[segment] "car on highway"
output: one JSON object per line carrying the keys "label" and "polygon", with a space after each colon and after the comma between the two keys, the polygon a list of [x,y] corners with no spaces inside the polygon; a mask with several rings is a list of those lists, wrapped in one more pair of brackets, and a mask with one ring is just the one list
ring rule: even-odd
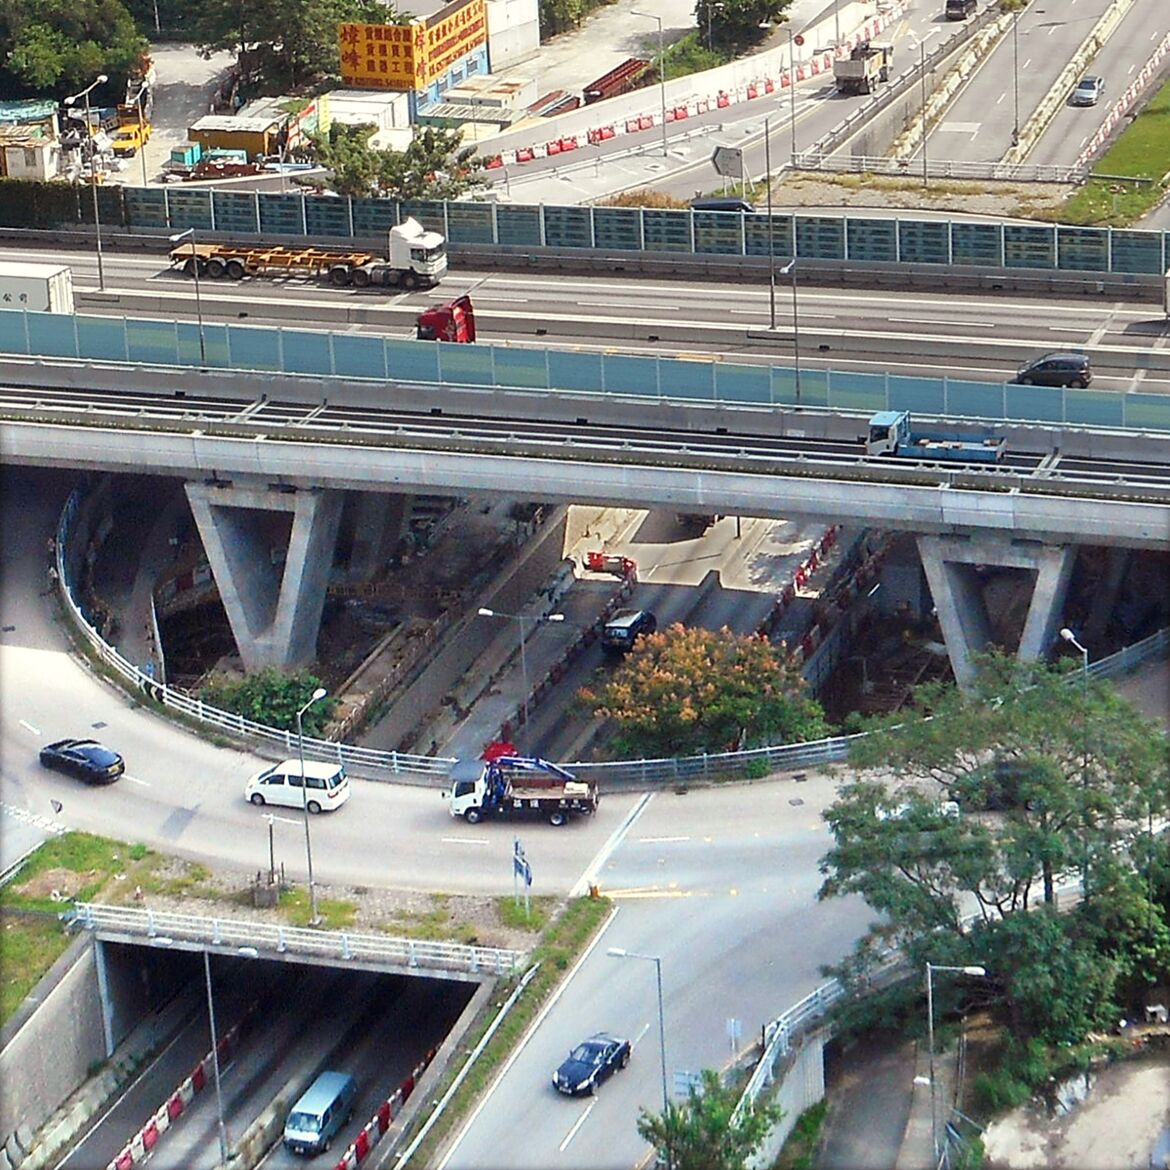
{"label": "car on highway", "polygon": [[1097,104],[1104,88],[1104,81],[1102,77],[1094,75],[1089,75],[1082,78],[1075,87],[1070,96],[1070,104],[1076,106],[1092,106]]}
{"label": "car on highway", "polygon": [[1037,358],[1020,367],[1013,382],[1029,385],[1084,388],[1090,385],[1092,378],[1091,362],[1086,354],[1073,352],[1052,352]]}
{"label": "car on highway", "polygon": [[93,739],[65,738],[45,746],[39,753],[40,763],[47,768],[74,776],[90,784],[107,784],[115,782],[125,771],[125,764],[122,756]]}
{"label": "car on highway", "polygon": [[552,1082],[557,1091],[565,1095],[574,1096],[586,1093],[595,1094],[601,1083],[619,1069],[623,1069],[628,1065],[631,1053],[630,1041],[600,1031],[577,1045],[552,1075]]}

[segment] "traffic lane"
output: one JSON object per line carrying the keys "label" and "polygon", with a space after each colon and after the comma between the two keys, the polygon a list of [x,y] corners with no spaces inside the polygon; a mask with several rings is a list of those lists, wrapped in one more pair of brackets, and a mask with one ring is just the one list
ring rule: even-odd
{"label": "traffic lane", "polygon": [[[381,1006],[367,1025],[359,1020],[326,1059],[327,1069],[351,1074],[359,1087],[351,1119],[332,1140],[332,1153],[327,1161],[331,1163],[352,1144],[383,1102],[391,1097],[431,1049],[439,1047],[474,991],[474,984],[457,984],[425,979],[401,979],[394,999]],[[259,1164],[267,1170],[291,1170],[304,1164],[303,1157],[289,1152],[279,1141]],[[306,1082],[324,1068],[318,1064],[296,1070]],[[290,1074],[287,1067],[281,1070],[286,1077]]]}
{"label": "traffic lane", "polygon": [[[1096,106],[1084,107],[1073,106],[1066,100],[1027,157],[1029,163],[1067,163],[1079,155],[1170,29],[1170,13],[1165,4],[1147,0],[1138,0],[1127,12],[1118,27],[1083,71],[1083,75],[1095,74],[1105,79],[1105,89]],[[1157,85],[1155,78],[1147,92],[1155,92]]]}
{"label": "traffic lane", "polygon": [[[102,1113],[58,1165],[61,1170],[80,1170],[109,1165],[209,1053],[212,1046],[202,974],[181,993],[187,1005],[179,1028],[172,1036],[163,1038],[159,1049],[138,1075]],[[245,979],[233,984],[215,984],[217,1035],[224,1036],[244,1020],[257,1001],[257,988]],[[178,1121],[190,1115],[194,1117],[213,1094],[213,1086],[209,1084],[207,1093],[193,1097]],[[234,1055],[221,1066],[221,1084],[228,1078],[230,1063],[237,1059]],[[186,1147],[186,1139],[180,1136],[174,1144]],[[215,1125],[215,1110],[211,1107],[211,1125]],[[201,964],[201,958],[191,955],[191,962]],[[189,1125],[197,1128],[201,1123],[194,1119]],[[291,982],[285,975],[284,986]]]}
{"label": "traffic lane", "polygon": [[[1106,9],[1110,0],[1074,0],[1057,17],[1046,7],[1022,9],[1014,38],[1010,28],[964,83],[930,133],[927,150],[930,157],[961,161],[999,161],[1012,145],[1017,95],[1021,129],[1042,101],[1070,59]],[[1071,164],[1074,150],[1064,162]],[[1019,69],[1015,68],[1018,47]]]}
{"label": "traffic lane", "polygon": [[[639,1108],[660,1112],[662,1099],[655,965],[643,959],[611,957],[612,946],[661,959],[669,1091],[673,1097],[675,1074],[725,1065],[732,1053],[727,1020],[739,1020],[739,1046],[747,1046],[761,1026],[822,983],[818,965],[843,958],[869,917],[860,900],[816,904],[817,862],[828,841],[819,813],[836,791],[832,782],[818,777],[800,786],[783,782],[696,791],[683,798],[659,793],[647,805],[603,868],[602,890],[616,899],[618,911],[497,1083],[445,1165],[493,1170],[508,1139],[514,1101],[532,1098],[575,1042],[598,1030],[612,1031],[636,1042],[630,1066],[606,1083],[595,1107],[535,1109],[520,1166],[611,1167],[634,1165],[647,1150],[634,1129]],[[802,805],[791,805],[794,790],[809,798]],[[750,817],[744,817],[743,799],[754,801]]]}
{"label": "traffic lane", "polygon": [[[537,322],[556,328],[556,314],[626,325],[632,320],[730,324],[760,329],[771,321],[771,293],[758,283],[703,285],[649,278],[618,280],[605,276],[544,278],[510,273],[462,271],[451,275],[441,288],[427,292],[389,296],[329,288],[304,281],[263,281],[264,298],[312,317],[313,311],[355,302],[396,307],[421,308],[467,291],[475,298],[486,334],[495,330],[519,337],[531,332]],[[1157,333],[1157,312],[1146,306],[996,295],[981,297],[885,291],[877,298],[871,289],[839,290],[801,285],[798,298],[798,320],[808,330],[837,328],[913,335],[937,333],[1017,341],[1022,350],[1063,345],[1149,343]],[[178,299],[167,310],[182,318],[195,317],[192,283],[178,274],[159,273],[152,259],[119,257],[108,262],[112,276],[133,288],[160,282],[175,291]],[[254,321],[288,324],[287,314],[266,318],[253,281],[241,286],[204,282],[204,312],[230,321],[243,311]],[[413,329],[399,317],[385,322],[346,326],[346,331],[409,335]],[[92,254],[72,258],[78,283],[91,278]],[[782,330],[790,319],[791,290],[779,289]],[[526,322],[522,331],[484,316],[498,313]],[[7,249],[5,255],[33,255],[26,250]]]}

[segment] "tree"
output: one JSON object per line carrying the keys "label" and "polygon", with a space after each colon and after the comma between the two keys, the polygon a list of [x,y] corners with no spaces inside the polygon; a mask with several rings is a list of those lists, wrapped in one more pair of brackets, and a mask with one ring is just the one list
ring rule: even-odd
{"label": "tree", "polygon": [[377,0],[202,0],[192,15],[194,35],[206,55],[223,49],[244,55],[246,48],[270,87],[296,86],[319,75],[337,75],[340,67],[337,27],[342,22],[400,23],[405,19]]}
{"label": "tree", "polygon": [[765,638],[677,625],[640,639],[636,649],[597,689],[584,688],[578,696],[593,707],[595,715],[618,722],[614,748],[622,754],[681,755],[730,750],[740,745],[794,742],[822,737],[829,733],[820,706],[807,696],[799,668]]}
{"label": "tree", "polygon": [[[109,94],[117,93],[117,80],[128,75],[149,47],[121,0],[10,0],[0,8],[0,91],[9,96],[52,96],[63,98],[86,87],[103,71],[113,79]],[[99,94],[95,92],[94,101],[99,104]]]}
{"label": "tree", "polygon": [[473,147],[463,147],[461,130],[421,126],[405,151],[380,151],[368,146],[371,127],[335,125],[326,139],[319,139],[314,146],[318,161],[332,172],[331,187],[340,194],[360,197],[379,196],[401,200],[454,199],[470,190],[484,185],[483,160],[476,156]]}
{"label": "tree", "polygon": [[[200,690],[200,697],[206,702],[241,715],[255,722],[283,730],[296,731],[296,714],[321,684],[318,678],[304,671],[290,676],[270,667],[241,679],[213,679]],[[305,735],[317,735],[324,730],[336,706],[336,699],[327,698],[310,706],[301,719]]]}
{"label": "tree", "polygon": [[709,48],[716,46],[724,47],[755,44],[767,35],[768,28],[783,21],[792,0],[696,0],[694,12],[699,32]]}
{"label": "tree", "polygon": [[[894,941],[913,962],[986,965],[1020,1031],[1061,1043],[1111,1019],[1120,984],[1132,987],[1144,960],[1161,970],[1167,954],[1166,907],[1153,901],[1161,872],[1148,825],[1167,807],[1168,752],[1165,738],[1106,682],[1082,679],[1059,665],[1022,664],[1000,655],[981,660],[975,688],[965,693],[933,684],[915,692],[913,708],[921,718],[875,721],[850,756],[868,774],[846,785],[826,815],[835,843],[822,860],[822,898],[857,893],[880,915],[842,971],[847,979],[865,971],[881,944]],[[1080,908],[1068,915],[1055,914],[1056,880],[1063,873],[1080,874],[1086,892]],[[958,817],[939,800],[947,795],[959,797]],[[964,916],[975,907],[974,924]]]}
{"label": "tree", "polygon": [[783,1112],[773,1104],[759,1104],[736,1117],[735,1110],[740,1096],[735,1090],[724,1086],[716,1070],[704,1069],[701,1074],[701,1086],[689,1086],[687,1101],[680,1105],[667,1101],[664,1113],[658,1115],[641,1108],[637,1122],[638,1135],[655,1146],[672,1170],[742,1170]]}

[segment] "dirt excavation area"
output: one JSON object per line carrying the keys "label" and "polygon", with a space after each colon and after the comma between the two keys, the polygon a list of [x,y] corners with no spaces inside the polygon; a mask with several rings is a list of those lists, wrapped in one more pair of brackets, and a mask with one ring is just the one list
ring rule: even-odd
{"label": "dirt excavation area", "polygon": [[983,1135],[985,1149],[984,1170],[1137,1170],[1170,1168],[1170,1036],[1149,1036],[1151,1043],[1138,1056],[1101,1067],[1060,1086],[1051,1104],[1030,1103],[991,1123]]}

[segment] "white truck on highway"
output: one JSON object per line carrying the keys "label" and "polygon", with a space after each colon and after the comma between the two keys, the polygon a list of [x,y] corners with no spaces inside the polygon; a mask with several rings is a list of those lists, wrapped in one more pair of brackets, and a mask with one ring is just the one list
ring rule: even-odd
{"label": "white truck on highway", "polygon": [[0,309],[73,314],[74,305],[71,268],[61,265],[13,261],[0,261]]}
{"label": "white truck on highway", "polygon": [[546,820],[554,826],[564,825],[573,815],[591,815],[598,808],[599,796],[596,782],[579,780],[559,766],[539,758],[507,755],[487,760],[457,760],[450,771],[451,789],[444,795],[448,801],[450,815],[474,824],[489,816],[512,817],[528,816]]}

